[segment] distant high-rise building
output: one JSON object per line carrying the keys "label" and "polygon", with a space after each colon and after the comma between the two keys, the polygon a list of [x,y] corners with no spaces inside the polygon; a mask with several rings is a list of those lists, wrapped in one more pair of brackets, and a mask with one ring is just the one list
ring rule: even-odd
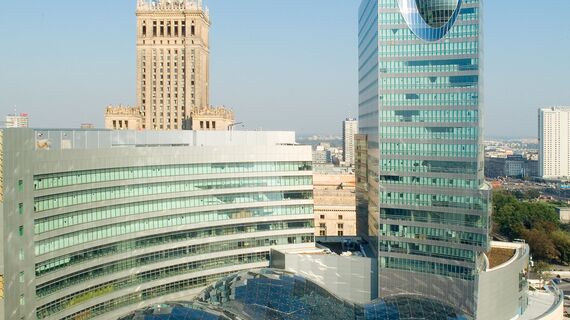
{"label": "distant high-rise building", "polygon": [[185,124],[190,117],[193,109],[197,107],[209,107],[209,32],[210,22],[208,10],[203,6],[201,0],[172,1],[166,0],[149,1],[145,0],[139,0],[136,12],[137,18],[137,106],[140,110],[143,118],[142,129],[159,130],[169,130],[186,129]]}
{"label": "distant high-rise building", "polygon": [[469,314],[476,315],[478,303],[484,298],[477,294],[477,280],[486,263],[485,253],[489,250],[490,188],[485,182],[483,174],[484,157],[482,139],[482,94],[480,78],[481,54],[480,0],[363,0],[359,12],[359,70],[360,74],[359,133],[367,135],[369,184],[368,188],[369,228],[378,239],[370,241],[378,246],[379,266],[379,294],[383,297],[399,294],[417,294],[452,303]]}
{"label": "distant high-rise building", "polygon": [[555,107],[551,108],[545,108],[539,109],[539,175],[546,179],[566,179],[570,177],[570,107]]}
{"label": "distant high-rise building", "polygon": [[29,125],[29,115],[25,113],[20,113],[22,114],[10,114],[6,116],[5,121],[5,127],[8,128],[27,128]]}
{"label": "distant high-rise building", "polygon": [[358,134],[358,122],[356,119],[348,118],[343,122],[343,159],[346,165],[350,166],[354,165],[355,161],[355,134]]}
{"label": "distant high-rise building", "polygon": [[95,125],[91,123],[82,123],[80,126],[81,129],[95,129]]}
{"label": "distant high-rise building", "polygon": [[313,151],[313,162],[315,163],[322,164],[331,163],[332,159],[332,155],[330,151],[330,150],[327,149],[331,146],[329,144],[325,144],[321,143],[322,144],[317,145]]}

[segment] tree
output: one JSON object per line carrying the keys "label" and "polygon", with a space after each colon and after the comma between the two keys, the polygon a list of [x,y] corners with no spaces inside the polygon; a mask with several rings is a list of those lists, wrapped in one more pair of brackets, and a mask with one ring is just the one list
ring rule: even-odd
{"label": "tree", "polygon": [[561,254],[557,249],[553,241],[550,237],[548,233],[543,229],[534,228],[530,230],[526,229],[522,230],[521,235],[526,240],[529,245],[532,254],[536,259],[550,261],[555,260],[559,260]]}
{"label": "tree", "polygon": [[557,249],[560,253],[560,260],[566,264],[570,263],[570,234],[561,230],[557,230],[552,232],[550,236]]}
{"label": "tree", "polygon": [[[503,191],[498,191],[493,194],[493,206],[494,210],[492,223],[494,232],[496,231],[512,240],[519,238],[525,239],[529,245],[532,253],[536,260],[551,261],[570,263],[570,234],[566,230],[562,229],[554,206],[550,204],[541,202],[533,202],[517,200],[513,194]],[[533,193],[528,192],[527,196],[534,196]]]}

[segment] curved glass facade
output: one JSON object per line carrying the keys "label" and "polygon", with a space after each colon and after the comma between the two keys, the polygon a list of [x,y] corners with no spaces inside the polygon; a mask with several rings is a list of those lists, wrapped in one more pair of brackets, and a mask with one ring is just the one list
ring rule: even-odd
{"label": "curved glass facade", "polygon": [[399,296],[382,299],[365,304],[355,304],[344,301],[311,281],[297,275],[270,269],[262,269],[230,275],[204,290],[193,302],[169,304],[137,311],[119,320],[134,320],[144,315],[146,320],[155,320],[167,318],[173,320],[206,319],[280,320],[326,320],[330,319],[343,320],[467,320],[471,319],[458,311],[452,306],[417,296]]}
{"label": "curved glass facade", "polygon": [[378,237],[379,275],[379,292],[382,297],[403,293],[417,293],[452,303],[475,316],[477,296],[476,280],[482,269],[483,260],[481,255],[489,249],[489,190],[483,177],[481,47],[480,0],[362,0],[359,17],[360,91],[359,118],[362,132],[368,135],[369,192],[367,196],[369,203],[370,223],[375,223],[377,230],[370,226],[369,238]]}
{"label": "curved glass facade", "polygon": [[442,39],[454,25],[458,16],[463,0],[397,0],[402,15],[407,24],[412,32],[420,38],[426,41],[436,41]]}
{"label": "curved glass facade", "polygon": [[[18,209],[17,214],[4,216],[4,226],[15,231],[10,238],[15,259],[4,268],[27,285],[10,284],[15,303],[7,300],[8,311],[27,319],[113,319],[135,304],[142,305],[181,295],[190,296],[214,281],[237,271],[269,266],[269,250],[314,246],[311,147],[294,145],[294,136],[259,132],[203,133],[191,132],[171,133],[24,130],[7,134],[7,155],[11,156],[8,183],[13,179],[24,187],[13,191],[3,209],[12,212],[10,205]],[[48,138],[52,144],[51,150],[37,149],[32,140]],[[96,141],[93,145],[74,146],[65,140],[78,135],[74,143]],[[118,140],[106,145],[105,137]],[[139,146],[133,140],[143,140]],[[188,143],[198,138],[200,142]],[[150,141],[160,146],[154,148]]]}

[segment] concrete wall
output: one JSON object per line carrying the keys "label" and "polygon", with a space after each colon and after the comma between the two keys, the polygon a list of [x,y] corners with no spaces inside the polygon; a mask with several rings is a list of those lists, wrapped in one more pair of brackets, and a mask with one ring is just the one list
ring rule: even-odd
{"label": "concrete wall", "polygon": [[558,212],[559,218],[561,223],[570,223],[570,208],[556,208],[557,214]]}
{"label": "concrete wall", "polygon": [[543,315],[538,319],[536,320],[561,320],[565,319],[564,316],[564,300],[561,296],[557,304],[552,307],[547,313]]}
{"label": "concrete wall", "polygon": [[529,255],[528,245],[517,243],[501,243],[493,242],[492,246],[512,249],[516,249],[515,255],[507,262],[494,268],[481,273],[478,281],[477,314],[477,319],[485,320],[489,319],[504,320],[512,319],[523,313],[528,303],[528,285],[521,275],[525,274],[528,267]]}
{"label": "concrete wall", "polygon": [[271,267],[285,270],[307,278],[341,298],[354,303],[365,303],[369,302],[377,297],[377,266],[376,259],[359,257],[347,257],[335,255],[319,254],[307,254],[285,253],[274,250],[271,251]]}

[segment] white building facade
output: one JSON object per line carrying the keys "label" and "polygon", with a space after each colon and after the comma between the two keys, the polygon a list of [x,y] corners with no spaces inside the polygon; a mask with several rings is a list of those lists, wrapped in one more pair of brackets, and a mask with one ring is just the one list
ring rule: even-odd
{"label": "white building facade", "polygon": [[358,122],[356,119],[348,118],[343,122],[343,153],[344,151],[343,159],[347,166],[353,166],[355,162],[354,151],[355,151],[354,146],[355,146],[354,139],[354,135],[358,133]]}
{"label": "white building facade", "polygon": [[570,107],[553,107],[539,109],[539,130],[538,134],[539,140],[539,174],[542,178],[549,179],[568,179],[570,176]]}

